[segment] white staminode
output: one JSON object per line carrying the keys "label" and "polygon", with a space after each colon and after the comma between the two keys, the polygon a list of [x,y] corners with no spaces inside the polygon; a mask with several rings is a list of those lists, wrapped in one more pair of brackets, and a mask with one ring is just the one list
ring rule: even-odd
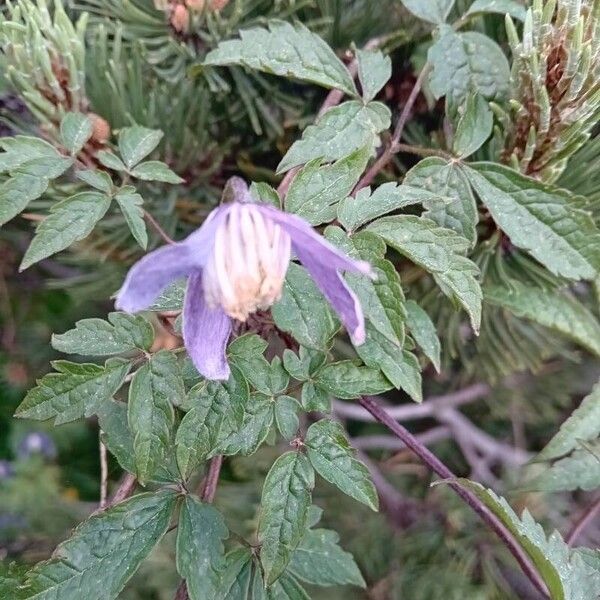
{"label": "white staminode", "polygon": [[284,279],[290,259],[291,249],[291,240],[289,235],[277,224],[264,217],[255,205],[236,203],[231,206],[227,215],[217,229],[213,248],[203,273],[203,285],[206,303],[211,308],[221,307],[226,314],[240,321],[246,321],[249,315],[260,309],[266,309],[280,298]]}

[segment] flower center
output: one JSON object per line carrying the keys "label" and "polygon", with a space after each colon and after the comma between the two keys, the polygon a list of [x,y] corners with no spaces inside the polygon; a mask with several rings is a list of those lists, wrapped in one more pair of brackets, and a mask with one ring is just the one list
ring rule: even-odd
{"label": "flower center", "polygon": [[223,223],[216,230],[213,250],[205,268],[203,278],[205,299],[208,306],[212,308],[219,306],[230,316],[243,322],[256,310],[269,308],[281,295],[283,283],[291,255],[291,240],[288,234],[277,224],[264,217],[256,205],[248,204],[233,204]]}

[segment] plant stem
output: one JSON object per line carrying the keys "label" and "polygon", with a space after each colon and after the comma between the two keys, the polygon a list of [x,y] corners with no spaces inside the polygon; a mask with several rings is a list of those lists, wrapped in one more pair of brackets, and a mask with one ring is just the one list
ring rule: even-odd
{"label": "plant stem", "polygon": [[102,440],[102,430],[99,428],[99,445],[100,467],[100,502],[99,504],[100,508],[105,508],[107,501],[108,472],[107,457],[107,450],[106,446]]}
{"label": "plant stem", "polygon": [[144,209],[142,209],[145,218],[152,226],[162,239],[169,244],[175,244],[176,242],[164,231],[160,225],[148,211]]}
{"label": "plant stem", "polygon": [[121,483],[110,500],[107,504],[107,508],[108,507],[112,506],[124,500],[132,495],[134,491],[137,484],[137,480],[133,474],[126,473],[121,482]]}
{"label": "plant stem", "polygon": [[465,489],[455,482],[456,477],[453,472],[407,430],[393,419],[386,410],[369,397],[362,397],[358,400],[362,406],[371,413],[376,420],[385,426],[400,439],[435,473],[444,480],[449,480],[448,484],[462,500],[478,514],[481,518],[498,536],[515,558],[531,582],[545,597],[549,597],[545,584],[536,570],[531,564],[524,551],[499,519],[471,492]]}
{"label": "plant stem", "polygon": [[600,511],[600,496],[586,508],[585,508],[579,519],[575,522],[571,529],[566,536],[565,542],[571,546],[575,544],[580,535],[586,527],[591,521]]}

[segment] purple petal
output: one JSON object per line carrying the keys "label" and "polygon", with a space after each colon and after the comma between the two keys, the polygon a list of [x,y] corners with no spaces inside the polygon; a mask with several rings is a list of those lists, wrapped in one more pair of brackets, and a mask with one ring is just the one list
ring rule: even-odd
{"label": "purple petal", "polygon": [[261,203],[260,209],[266,217],[277,223],[290,235],[293,248],[300,260],[304,261],[300,256],[301,252],[306,257],[309,253],[315,262],[320,262],[333,269],[366,274],[371,275],[372,273],[369,263],[351,258],[327,241],[300,217],[276,209]]}
{"label": "purple petal", "polygon": [[300,260],[307,269],[318,287],[334,309],[348,332],[354,344],[359,345],[365,341],[365,326],[363,310],[357,297],[347,284],[340,273],[335,269],[315,257],[310,253],[305,253],[303,248],[298,248],[297,253]]}
{"label": "purple petal", "polygon": [[187,237],[184,241],[163,247],[148,254],[132,266],[117,296],[115,307],[128,312],[135,312],[148,308],[154,301],[165,287],[176,280],[189,275],[204,266],[212,249],[216,229],[229,210],[223,207],[213,211],[199,229]]}
{"label": "purple petal", "polygon": [[212,380],[228,380],[230,371],[226,356],[226,348],[231,332],[231,318],[224,313],[221,308],[211,309],[205,304],[202,282],[202,277],[200,273],[195,273],[189,277],[185,296],[183,318],[183,334],[185,347],[196,369],[205,377]]}

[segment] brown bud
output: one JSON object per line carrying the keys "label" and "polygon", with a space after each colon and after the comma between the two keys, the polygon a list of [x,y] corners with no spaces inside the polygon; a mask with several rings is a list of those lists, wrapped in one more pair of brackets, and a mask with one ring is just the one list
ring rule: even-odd
{"label": "brown bud", "polygon": [[104,119],[98,115],[90,112],[88,116],[92,122],[93,130],[92,134],[91,139],[101,144],[105,144],[108,140],[111,134],[111,128],[108,122]]}
{"label": "brown bud", "polygon": [[176,31],[181,32],[187,32],[189,25],[189,13],[186,7],[182,5],[178,5],[174,7],[170,17],[170,22],[172,26]]}
{"label": "brown bud", "polygon": [[210,9],[213,11],[219,11],[226,7],[228,5],[229,1],[230,0],[210,0]]}
{"label": "brown bud", "polygon": [[203,10],[205,5],[205,0],[185,0],[185,5],[191,10],[199,12]]}

